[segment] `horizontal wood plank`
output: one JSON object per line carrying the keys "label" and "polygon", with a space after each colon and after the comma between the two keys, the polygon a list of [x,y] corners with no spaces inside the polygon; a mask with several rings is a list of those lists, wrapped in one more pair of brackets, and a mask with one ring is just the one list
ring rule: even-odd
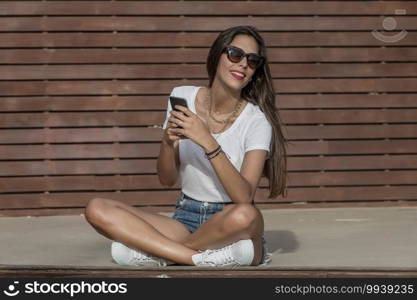
{"label": "horizontal wood plank", "polygon": [[[38,96],[16,97],[2,97],[2,101],[0,101],[0,111],[5,112],[23,112],[28,111],[32,112],[57,111],[110,111],[119,110],[117,111],[133,110],[138,111],[142,110],[147,111],[153,110],[166,112],[169,93],[165,95],[143,95],[85,96]],[[280,109],[343,108],[417,108],[417,94],[395,94],[369,93],[366,94],[277,94],[275,101],[276,107]]]}
{"label": "horizontal wood plank", "polygon": [[[319,202],[313,203],[308,202],[302,203],[281,203],[257,204],[258,208],[263,210],[272,209],[284,209],[289,208],[293,209],[326,208],[355,207],[413,207],[417,206],[417,201],[409,200],[411,201],[397,200],[392,201],[389,200],[385,201],[357,201],[349,202],[351,201],[339,202]],[[13,216],[17,217],[22,216],[34,216],[81,215],[85,214],[85,207],[71,208],[64,208],[57,207],[53,208],[47,208],[27,209],[23,208],[11,209],[0,209],[0,216]],[[168,205],[140,206],[135,206],[143,210],[156,213],[164,212],[165,213],[173,213],[175,207],[173,203]]]}
{"label": "horizontal wood plank", "polygon": [[[160,141],[149,143],[132,142],[128,143],[116,143],[117,138],[112,140],[112,134],[108,135],[102,133],[102,137],[107,137],[110,142],[97,144],[92,143],[84,144],[51,144],[29,145],[25,144],[19,145],[0,145],[0,160],[26,160],[30,159],[34,160],[45,159],[86,159],[139,158],[154,158],[159,155],[160,147]],[[324,155],[328,156],[341,155],[394,154],[417,154],[417,139],[411,139],[409,140],[359,140],[337,141],[333,140],[327,141],[322,140],[308,141],[289,141],[287,148],[287,156]],[[83,133],[86,135],[94,133],[94,131],[90,131]],[[27,137],[32,137],[32,131],[30,131]],[[68,137],[65,133],[60,133],[65,136]]]}
{"label": "horizontal wood plank", "polygon": [[[174,63],[181,64],[185,63],[200,64],[204,63],[208,54],[209,49],[205,48],[142,48],[126,49],[122,48],[100,49],[93,49],[0,49],[0,64],[82,64],[95,63],[99,64],[126,63],[146,64],[165,63]],[[346,62],[351,63],[358,62],[413,62],[417,61],[417,54],[414,47],[340,47],[298,47],[294,48],[268,48],[268,59],[269,63],[308,63],[319,62],[323,63],[340,62]],[[180,77],[186,77],[186,75],[176,74]]]}
{"label": "horizontal wood plank", "polygon": [[83,1],[6,1],[0,4],[0,16],[41,15],[46,15],[50,16],[59,15],[119,15],[123,16],[136,15],[144,16],[149,15],[155,16],[164,15],[182,15],[186,16],[203,15],[215,16],[220,15],[252,15],[256,16],[269,15],[367,15],[394,15],[394,11],[400,7],[410,15],[417,13],[417,9],[413,2],[403,1],[366,2],[358,1],[324,1],[316,2],[296,1],[286,2],[264,1],[143,1],[113,1],[107,2]]}
{"label": "horizontal wood plank", "polygon": [[[2,32],[11,32],[46,31],[50,32],[59,31],[174,31],[221,31],[227,28],[242,24],[256,26],[259,30],[296,31],[310,31],[314,30],[329,31],[364,30],[383,30],[383,16],[322,16],[318,17],[310,16],[271,16],[266,16],[197,16],[190,18],[182,18],[178,16],[163,16],[159,17],[137,16],[60,16],[36,17],[30,16],[19,17],[16,23],[16,17],[0,17],[0,27]],[[397,26],[403,30],[417,30],[417,20],[414,16],[401,15],[396,17]]]}
{"label": "horizontal wood plank", "polygon": [[307,126],[303,125],[295,126],[285,126],[283,130],[286,137],[292,140],[299,140],[304,139],[313,140],[317,138],[318,136],[323,139],[350,139],[385,138],[415,138],[417,135],[417,127],[413,124],[390,125],[386,124],[376,125],[372,124],[362,125],[355,125],[330,125],[322,126],[318,125],[314,126]]}
{"label": "horizontal wood plank", "polygon": [[[110,95],[114,94],[121,95],[129,95],[143,93],[171,93],[173,86],[186,85],[205,85],[205,81],[200,81],[194,80],[189,83],[181,82],[177,80],[125,80],[121,81],[105,80],[96,81],[92,80],[86,81],[77,81],[72,81],[0,81],[0,88],[4,96],[55,95]],[[383,78],[379,79],[361,78],[353,79],[274,79],[273,82],[275,88],[278,93],[364,93],[387,92],[408,92],[417,93],[417,78]]]}
{"label": "horizontal wood plank", "polygon": [[[98,176],[94,175],[64,176],[13,177],[4,177],[0,178],[0,188],[3,193],[34,193],[46,191],[51,192],[56,192],[95,191],[118,190],[122,192],[128,190],[154,190],[163,189],[157,175],[108,175]],[[289,172],[287,178],[287,184],[289,188],[310,187],[355,186],[388,185],[417,185],[417,170],[397,171],[352,171],[315,172]],[[262,177],[258,188],[268,188],[268,178]],[[179,180],[169,189],[180,189],[181,187]]]}
{"label": "horizontal wood plank", "polygon": [[297,109],[320,108],[377,108],[417,108],[417,94],[397,94],[369,93],[367,94],[306,94],[304,95],[284,94],[276,96],[276,106],[281,109]]}
{"label": "horizontal wood plank", "polygon": [[[75,79],[133,79],[137,78],[146,79],[177,79],[179,74],[187,74],[187,78],[201,78],[206,76],[205,64],[190,64],[186,65],[164,64],[147,64],[146,66],[134,64],[135,65],[50,65],[36,66],[14,65],[0,66],[0,80],[31,80],[52,79],[56,80]],[[382,77],[417,76],[417,63],[390,63],[384,64],[378,63],[366,64],[368,63],[336,64],[331,63],[321,64],[275,64],[270,64],[271,71],[273,78],[317,78],[315,77],[328,78],[347,77],[351,78]]]}
{"label": "horizontal wood plank", "polygon": [[[105,142],[109,143],[118,142],[160,142],[162,137],[162,132],[161,128],[146,128],[142,127],[136,128],[121,128],[116,127],[112,128],[56,128],[34,129],[6,129],[0,130],[0,143],[5,144],[16,143],[16,144],[39,143],[62,143]],[[289,141],[306,140],[320,140],[367,139],[398,139],[417,138],[417,127],[413,124],[385,124],[377,125],[373,124],[359,125],[359,124],[346,125],[287,125],[282,128],[285,136]],[[141,155],[150,156],[149,152],[141,153]],[[40,153],[40,150],[35,147],[35,153]],[[145,149],[153,146],[141,146]]]}
{"label": "horizontal wood plank", "polygon": [[[162,125],[166,118],[166,112],[125,111],[111,112],[67,112],[57,113],[53,112],[49,113],[13,113],[3,114],[0,120],[0,128],[43,127],[62,127],[115,126],[155,126]],[[415,123],[417,120],[417,109],[343,109],[303,110],[284,110],[280,111],[280,115],[284,124],[339,124],[388,123],[392,124],[397,123]]]}
{"label": "horizontal wood plank", "polygon": [[[143,174],[156,173],[156,159],[84,159],[82,160],[58,160],[0,161],[0,176],[22,176],[45,175],[77,175],[98,174],[102,175],[115,174]],[[384,170],[417,169],[417,155],[402,155],[398,155],[334,156],[288,157],[288,171],[316,171],[327,170],[331,171],[342,170]]]}
{"label": "horizontal wood plank", "polygon": [[372,268],[348,268],[344,269],[324,268],[309,269],[301,268],[285,268],[273,269],[269,268],[261,270],[252,269],[245,270],[241,268],[232,270],[223,270],[214,268],[207,270],[198,270],[189,268],[183,269],[174,269],[164,268],[160,270],[156,269],[141,269],[117,268],[89,267],[45,266],[21,265],[19,266],[7,266],[0,268],[0,278],[58,278],[106,278],[340,278],[397,278],[400,280],[403,278],[417,278],[417,271],[413,270]]}
{"label": "horizontal wood plank", "polygon": [[[219,32],[204,32],[183,31],[179,32],[89,32],[47,32],[31,33],[27,32],[11,33],[0,32],[0,47],[5,48],[15,47],[18,48],[79,48],[102,47],[106,48],[113,47],[198,47],[209,48],[217,36]],[[385,42],[376,38],[368,31],[338,31],[327,32],[325,31],[296,32],[266,31],[260,31],[268,48],[268,52],[274,51],[275,46],[285,53],[288,51],[285,47],[302,47],[324,46],[328,47],[357,46],[363,47],[370,46],[386,46]],[[407,31],[406,37],[397,41],[393,46],[417,46],[417,32],[413,31]],[[302,8],[298,13],[304,13]],[[371,47],[366,51],[372,51]],[[305,1],[302,3],[310,3]]]}
{"label": "horizontal wood plank", "polygon": [[[104,198],[113,199],[131,205],[145,206],[164,205],[174,205],[180,194],[180,190],[158,190],[154,191],[124,191],[123,193],[117,192],[85,192],[24,194],[0,194],[0,206],[2,209],[31,208],[66,208],[85,207],[89,200],[93,198]],[[355,187],[295,188],[288,189],[287,197],[284,198],[280,196],[272,199],[267,198],[269,194],[268,189],[258,189],[255,196],[255,202],[260,204],[277,203],[332,202],[355,201],[380,201],[417,200],[417,190],[415,186],[357,186]]]}

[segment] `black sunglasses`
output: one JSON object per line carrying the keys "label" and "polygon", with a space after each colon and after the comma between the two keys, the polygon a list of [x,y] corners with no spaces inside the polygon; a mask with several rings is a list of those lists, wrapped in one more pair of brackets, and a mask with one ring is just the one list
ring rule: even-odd
{"label": "black sunglasses", "polygon": [[226,51],[227,55],[228,58],[231,62],[236,63],[240,62],[245,56],[247,59],[248,66],[253,69],[255,69],[261,66],[265,59],[263,56],[260,56],[254,53],[246,53],[241,49],[237,47],[233,46],[227,46],[223,49],[222,53]]}

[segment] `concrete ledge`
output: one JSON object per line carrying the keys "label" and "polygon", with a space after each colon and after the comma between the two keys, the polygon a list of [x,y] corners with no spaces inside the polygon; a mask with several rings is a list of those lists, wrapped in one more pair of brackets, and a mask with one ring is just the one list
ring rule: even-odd
{"label": "concrete ledge", "polygon": [[[87,223],[82,215],[70,216],[30,217],[0,217],[0,277],[9,274],[30,273],[57,274],[61,273],[74,274],[100,274],[134,276],[148,275],[158,277],[162,275],[185,276],[191,272],[201,276],[231,276],[241,274],[241,276],[263,276],[272,277],[290,273],[301,276],[314,273],[317,277],[349,273],[353,274],[389,273],[393,276],[402,273],[417,277],[417,237],[415,230],[417,223],[417,207],[362,207],[358,208],[320,208],[298,209],[278,209],[262,210],[265,221],[265,235],[268,245],[268,250],[273,253],[272,262],[266,266],[234,269],[212,269],[183,266],[170,266],[162,269],[125,267],[113,263],[109,253],[111,241],[100,235]],[[161,213],[167,215],[172,213]]]}

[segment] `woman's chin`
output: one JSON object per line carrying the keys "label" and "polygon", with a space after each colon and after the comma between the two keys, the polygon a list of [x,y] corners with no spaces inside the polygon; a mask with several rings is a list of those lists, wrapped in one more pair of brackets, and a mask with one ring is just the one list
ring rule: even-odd
{"label": "woman's chin", "polygon": [[237,82],[237,80],[232,80],[234,81],[229,81],[227,85],[229,86],[231,90],[240,90],[246,85],[242,82]]}
{"label": "woman's chin", "polygon": [[226,80],[222,80],[224,85],[230,90],[233,91],[239,91],[242,89],[243,89],[246,84],[235,79],[227,77]]}

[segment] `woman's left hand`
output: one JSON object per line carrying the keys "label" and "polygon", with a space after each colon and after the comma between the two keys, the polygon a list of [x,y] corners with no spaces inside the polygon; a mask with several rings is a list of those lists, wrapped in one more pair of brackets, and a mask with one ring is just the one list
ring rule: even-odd
{"label": "woman's left hand", "polygon": [[176,105],[175,108],[181,110],[179,112],[172,110],[171,113],[172,117],[171,121],[177,125],[184,128],[170,128],[170,132],[176,134],[180,134],[192,140],[199,145],[204,148],[204,144],[208,142],[212,137],[206,124],[199,116],[191,111],[187,108],[180,105]]}

